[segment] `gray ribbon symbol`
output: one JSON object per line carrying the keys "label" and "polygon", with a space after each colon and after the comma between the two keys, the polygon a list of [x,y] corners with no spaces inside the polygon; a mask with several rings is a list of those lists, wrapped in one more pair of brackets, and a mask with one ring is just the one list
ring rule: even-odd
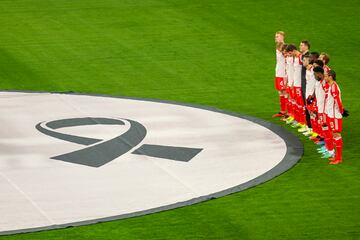
{"label": "gray ribbon symbol", "polygon": [[[82,145],[90,146],[82,149],[50,158],[58,160],[94,167],[99,167],[130,151],[140,143],[145,137],[147,132],[145,127],[138,122],[128,119],[92,118],[74,118],[70,119],[65,119],[48,122],[42,122],[36,125],[36,129],[46,135],[66,141]],[[103,124],[101,125],[125,125],[124,121],[127,121],[131,124],[129,130],[122,134],[112,139],[106,141],[101,139],[90,138],[66,134],[55,131],[57,129],[68,127]],[[131,154],[146,155],[152,157],[188,162],[202,150],[201,148],[193,148],[166,146],[158,145],[144,144],[134,151]]]}

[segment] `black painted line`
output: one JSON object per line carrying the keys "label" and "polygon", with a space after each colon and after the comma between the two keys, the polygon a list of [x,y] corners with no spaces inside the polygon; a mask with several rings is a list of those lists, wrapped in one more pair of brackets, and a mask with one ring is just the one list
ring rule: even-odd
{"label": "black painted line", "polygon": [[139,148],[132,152],[132,154],[145,155],[152,157],[161,158],[179,161],[188,162],[192,159],[199,153],[204,149],[198,148],[174,147],[174,146],[155,145],[149,144],[144,144]]}

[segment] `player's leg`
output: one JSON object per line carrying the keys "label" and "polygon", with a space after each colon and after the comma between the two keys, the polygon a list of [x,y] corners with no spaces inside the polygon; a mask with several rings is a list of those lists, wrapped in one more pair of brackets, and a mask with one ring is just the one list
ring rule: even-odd
{"label": "player's leg", "polygon": [[294,116],[293,101],[292,88],[288,87],[287,88],[287,97],[288,95],[287,110],[288,118],[286,119],[286,123],[289,124],[293,122],[294,120]]}
{"label": "player's leg", "polygon": [[315,141],[315,145],[316,144],[321,146],[325,144],[324,139],[324,133],[323,128],[324,126],[322,125],[327,124],[324,121],[324,114],[322,112],[318,112],[317,117],[318,133],[320,138],[319,141]]}
{"label": "player's leg", "polygon": [[[328,125],[327,120],[327,115],[324,113],[323,113],[319,115],[322,132],[323,142],[322,144],[318,144],[319,146],[318,151],[321,153],[323,153],[327,151],[327,146],[329,145],[328,141],[325,140],[328,139],[331,132],[330,126]],[[331,149],[331,144],[330,147]]]}
{"label": "player's leg", "polygon": [[297,100],[299,115],[299,123],[298,127],[301,128],[297,131],[301,132],[305,132],[307,130],[305,122],[305,107],[302,95],[301,88],[298,88],[297,98],[298,102]]}
{"label": "player's leg", "polygon": [[[305,111],[308,112],[309,116],[309,120],[307,120],[311,123],[307,125],[312,127],[308,127],[307,131],[303,132],[303,135],[310,137],[308,138],[316,137],[317,135],[314,130],[314,127],[316,130],[316,125],[314,124],[315,120],[315,116],[313,112],[314,108],[314,101],[308,102],[308,98],[307,101],[305,103],[305,107],[306,107]],[[309,99],[310,101],[310,98]]]}
{"label": "player's leg", "polygon": [[301,113],[299,103],[299,98],[300,88],[298,87],[294,87],[294,98],[295,106],[294,104],[295,119],[296,123],[292,124],[292,127],[301,127],[300,120],[301,122]]}
{"label": "player's leg", "polygon": [[323,153],[322,159],[323,158],[330,158],[334,156],[334,149],[333,134],[334,130],[335,132],[334,123],[334,118],[330,118],[329,116],[326,116],[326,121],[327,123],[324,128],[324,137],[326,151],[321,152]]}
{"label": "player's leg", "polygon": [[280,107],[280,111],[272,116],[273,117],[281,117],[285,115],[286,111],[286,100],[284,94],[284,78],[280,77],[276,77],[275,80],[275,87],[278,92],[279,96]]}
{"label": "player's leg", "polygon": [[297,107],[295,99],[296,99],[295,94],[295,88],[293,87],[292,86],[289,90],[290,99],[289,103],[291,110],[291,118],[288,119],[286,123],[289,124],[295,125],[297,124],[296,117],[296,109]]}
{"label": "player's leg", "polygon": [[338,164],[342,162],[342,154],[343,142],[341,133],[342,131],[342,119],[336,119],[335,117],[334,121],[334,125],[335,131],[333,134],[334,143],[335,147],[335,157],[328,159],[330,160],[329,164]]}
{"label": "player's leg", "polygon": [[312,128],[310,133],[309,134],[309,139],[311,140],[315,140],[319,139],[318,136],[318,128],[317,119],[317,115],[314,109],[310,110],[309,111],[311,124]]}
{"label": "player's leg", "polygon": [[285,121],[289,117],[288,113],[289,109],[288,108],[288,100],[289,102],[288,94],[286,90],[287,89],[285,89],[281,91],[281,93],[283,97],[281,105],[282,105],[281,108],[281,112],[285,113],[284,114],[280,119],[280,120]]}

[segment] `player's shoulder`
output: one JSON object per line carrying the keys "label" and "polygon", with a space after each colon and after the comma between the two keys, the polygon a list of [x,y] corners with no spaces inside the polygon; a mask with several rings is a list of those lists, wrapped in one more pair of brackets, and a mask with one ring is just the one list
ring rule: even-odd
{"label": "player's shoulder", "polygon": [[331,91],[334,93],[338,93],[340,89],[338,84],[336,82],[333,82],[332,86],[331,84]]}
{"label": "player's shoulder", "polygon": [[329,66],[325,65],[323,66],[324,72],[324,73],[328,73],[331,69]]}
{"label": "player's shoulder", "polygon": [[302,55],[301,54],[297,57],[298,59],[299,64],[303,65],[301,64],[303,64],[302,59]]}
{"label": "player's shoulder", "polygon": [[294,64],[299,64],[300,62],[300,61],[299,57],[294,57],[294,61],[293,59]]}

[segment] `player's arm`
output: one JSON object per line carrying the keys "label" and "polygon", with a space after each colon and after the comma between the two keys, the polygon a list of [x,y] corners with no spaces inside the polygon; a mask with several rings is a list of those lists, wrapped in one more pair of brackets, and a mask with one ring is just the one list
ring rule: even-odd
{"label": "player's arm", "polygon": [[334,91],[331,91],[333,97],[339,108],[340,113],[343,113],[344,111],[344,110],[341,98],[340,97],[340,92],[338,86],[337,86],[332,90]]}
{"label": "player's arm", "polygon": [[[314,83],[311,88],[310,90],[311,94],[310,97],[311,95],[314,99],[315,97],[315,83]],[[311,80],[315,82],[317,81],[315,78],[315,77],[313,73],[312,76],[309,76],[313,79]]]}

